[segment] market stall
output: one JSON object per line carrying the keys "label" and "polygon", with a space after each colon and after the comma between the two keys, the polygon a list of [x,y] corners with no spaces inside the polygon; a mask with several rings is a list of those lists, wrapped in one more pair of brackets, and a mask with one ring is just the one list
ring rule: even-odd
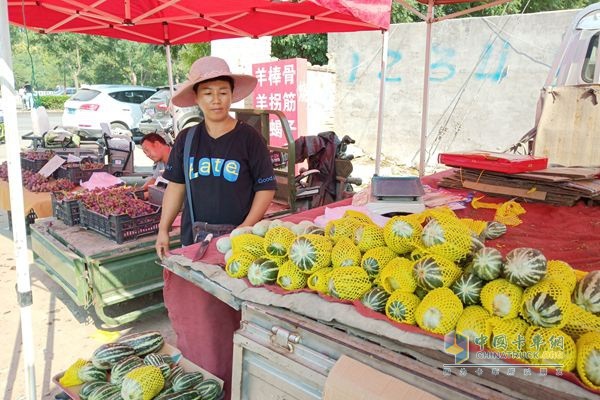
{"label": "market stall", "polygon": [[[453,357],[445,353],[443,336],[431,334],[413,326],[396,323],[353,302],[343,301],[305,289],[287,292],[275,285],[253,286],[247,280],[231,278],[223,268],[224,259],[213,243],[203,258],[194,262],[197,244],[175,251],[163,261],[163,266],[169,271],[210,293],[242,313],[241,327],[234,338],[232,398],[255,398],[251,395],[266,392],[293,395],[297,398],[321,398],[329,372],[339,357],[344,353],[383,372],[444,398],[537,398],[586,399],[597,398],[597,392],[590,390],[572,373],[530,371],[510,374],[490,374],[492,367],[481,373],[471,370],[455,368],[448,371],[442,370],[443,364],[452,364]],[[592,245],[600,240],[600,209],[579,204],[573,207],[559,207],[538,203],[521,203],[526,212],[518,217],[523,221],[520,225],[509,227],[506,234],[487,243],[505,253],[514,248],[526,246],[539,249],[550,259],[562,260],[582,271],[594,271],[600,268],[600,258]],[[456,212],[460,217],[491,221],[496,213],[493,209],[474,209],[469,206]],[[314,219],[325,212],[325,208],[319,208],[287,217],[292,222]],[[199,365],[203,365],[202,357],[194,353],[193,342],[182,345],[182,352]],[[425,177],[423,182],[434,187],[440,176]],[[499,203],[506,199],[485,198],[486,202]],[[341,208],[351,203],[349,199],[334,205]],[[469,195],[464,191],[452,191],[463,196]]]}

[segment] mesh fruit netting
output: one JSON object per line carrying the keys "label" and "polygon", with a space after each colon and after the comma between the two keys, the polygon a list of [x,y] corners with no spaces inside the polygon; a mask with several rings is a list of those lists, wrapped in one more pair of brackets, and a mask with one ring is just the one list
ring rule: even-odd
{"label": "mesh fruit netting", "polygon": [[568,307],[568,316],[566,324],[561,329],[575,340],[576,340],[583,335],[590,332],[600,332],[600,316],[597,316],[575,304],[571,303]]}
{"label": "mesh fruit netting", "polygon": [[279,227],[270,228],[266,233],[264,239],[264,251],[268,256],[281,257],[288,255],[289,249],[296,236],[291,230],[283,226],[277,226]]}
{"label": "mesh fruit netting", "polygon": [[333,246],[331,254],[331,260],[333,268],[342,267],[355,266],[359,266],[362,258],[362,254],[358,247],[354,244],[352,240],[348,238],[340,238],[334,246]]}
{"label": "mesh fruit netting", "polygon": [[591,332],[583,335],[578,339],[576,344],[577,352],[577,363],[576,361],[578,375],[586,385],[594,389],[600,389],[600,375],[598,371],[600,363],[600,332]]}
{"label": "mesh fruit netting", "polygon": [[385,291],[391,294],[397,290],[410,293],[414,292],[417,286],[417,282],[413,275],[413,261],[403,257],[396,257],[389,262],[388,262],[380,272],[379,282]]}
{"label": "mesh fruit netting", "polygon": [[470,251],[472,243],[471,233],[468,227],[458,218],[451,212],[435,209],[428,211],[429,217],[421,234],[421,242],[428,252],[439,255],[453,261],[458,261],[465,257]]}
{"label": "mesh fruit netting", "polygon": [[461,300],[448,288],[444,287],[432,290],[426,295],[417,307],[415,314],[416,321],[419,327],[423,329],[434,333],[445,334],[454,329],[459,318],[463,311],[463,306]]}
{"label": "mesh fruit netting", "polygon": [[363,253],[369,250],[377,247],[381,247],[386,245],[385,241],[383,228],[376,225],[366,224],[359,227],[355,230],[354,238],[354,242]]}
{"label": "mesh fruit netting", "polygon": [[392,250],[385,246],[369,249],[363,256],[361,260],[361,265],[364,270],[368,273],[369,277],[373,280],[377,278],[379,274],[381,269],[389,262],[397,256]]}
{"label": "mesh fruit netting", "polygon": [[78,375],[79,370],[88,362],[83,359],[78,359],[72,364],[68,367],[63,375],[59,381],[62,386],[66,387],[77,386],[85,382],[79,378]]}
{"label": "mesh fruit netting", "polygon": [[537,355],[537,358],[530,358],[530,363],[543,364],[558,364],[562,365],[562,370],[567,371],[571,371],[575,369],[577,356],[575,341],[568,335],[559,329],[555,328],[546,328],[531,326],[526,330],[526,349],[529,354]]}
{"label": "mesh fruit netting", "polygon": [[325,227],[325,236],[329,237],[336,243],[340,238],[344,237],[354,239],[354,233],[357,228],[363,225],[363,223],[356,219],[347,217],[329,221]]}
{"label": "mesh fruit netting", "polygon": [[[492,350],[505,352],[524,353],[525,351],[526,332],[530,325],[520,318],[507,318],[492,317],[488,321],[491,327],[492,336],[489,346]],[[525,358],[517,354],[512,354],[512,358],[521,360],[525,360]]]}
{"label": "mesh fruit netting", "polygon": [[367,273],[362,267],[345,267],[343,268],[335,268],[328,274],[328,293],[332,296],[344,300],[355,300],[359,298],[367,291],[371,288],[371,282]]}
{"label": "mesh fruit netting", "polygon": [[307,284],[308,276],[298,269],[292,262],[288,260],[279,267],[277,279],[277,284],[284,289],[289,290],[293,290],[305,288]]}
{"label": "mesh fruit netting", "polygon": [[314,234],[305,234],[297,237],[291,245],[289,252],[289,259],[302,271],[306,274],[311,274],[319,269],[330,266],[331,261],[332,241],[326,237]]}
{"label": "mesh fruit netting", "polygon": [[233,252],[235,254],[244,252],[249,253],[257,257],[265,256],[264,243],[264,238],[257,235],[247,233],[245,234],[241,234],[232,238],[231,241]]}
{"label": "mesh fruit netting", "polygon": [[229,259],[226,264],[225,270],[228,275],[234,278],[242,278],[246,276],[248,272],[249,267],[258,257],[250,253],[244,252],[234,253]]}
{"label": "mesh fruit netting", "polygon": [[348,209],[344,212],[343,217],[346,217],[355,219],[359,221],[364,224],[375,225],[375,224],[369,216],[364,213],[360,212],[360,211]]}
{"label": "mesh fruit netting", "polygon": [[577,277],[574,269],[567,263],[563,261],[557,260],[549,260],[547,263],[547,269],[546,278],[550,278],[554,279],[558,282],[565,285],[570,294],[574,290],[577,282]]}
{"label": "mesh fruit netting", "polygon": [[403,254],[412,251],[417,243],[419,243],[422,230],[421,224],[416,216],[412,215],[413,216],[396,216],[391,218],[384,227],[384,239],[387,246],[392,250],[398,254]]}
{"label": "mesh fruit netting", "polygon": [[414,325],[416,324],[415,315],[415,311],[421,300],[417,296],[412,293],[405,292],[400,290],[397,290],[391,294],[386,304],[385,311],[387,317],[394,321]]}
{"label": "mesh fruit netting", "polygon": [[549,328],[552,327],[561,328],[567,323],[568,317],[569,305],[571,304],[570,293],[563,285],[553,279],[546,278],[525,290],[522,297],[522,303],[521,314],[530,324]]}
{"label": "mesh fruit netting", "polygon": [[308,279],[307,284],[309,288],[318,292],[325,294],[328,292],[328,277],[331,272],[334,268],[323,268],[318,270],[309,276]]}
{"label": "mesh fruit netting", "polygon": [[[142,366],[134,369],[125,375],[122,384],[122,388],[121,395],[125,398],[134,398],[144,400],[150,400],[156,396],[161,391],[164,386],[165,381],[160,369],[155,366]],[[137,395],[141,392],[142,394],[141,398]]]}
{"label": "mesh fruit netting", "polygon": [[503,318],[514,318],[518,316],[520,309],[523,292],[522,288],[504,279],[495,279],[495,280],[488,282],[482,289],[480,294],[481,304],[491,314]]}
{"label": "mesh fruit netting", "polygon": [[491,326],[486,322],[491,316],[489,312],[482,307],[477,305],[465,307],[456,324],[456,331],[461,334],[468,337],[471,343],[476,343],[483,346],[491,339]]}

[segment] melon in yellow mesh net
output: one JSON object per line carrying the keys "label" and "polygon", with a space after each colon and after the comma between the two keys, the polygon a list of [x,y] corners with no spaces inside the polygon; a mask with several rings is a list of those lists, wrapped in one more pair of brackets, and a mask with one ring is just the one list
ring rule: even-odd
{"label": "melon in yellow mesh net", "polygon": [[376,225],[368,224],[359,227],[355,230],[354,237],[354,242],[363,253],[373,248],[386,246],[384,237],[384,233],[383,228]]}
{"label": "melon in yellow mesh net", "polygon": [[121,396],[125,399],[130,399],[149,400],[153,398],[163,389],[165,381],[160,369],[155,366],[148,365],[135,368],[126,374],[122,382],[121,389]]}
{"label": "melon in yellow mesh net", "polygon": [[328,275],[328,293],[333,297],[344,300],[355,300],[359,298],[372,287],[371,282],[365,270],[360,267],[346,267],[342,268],[334,268]]}
{"label": "melon in yellow mesh net", "polygon": [[269,229],[266,233],[264,239],[264,251],[269,256],[280,257],[284,257],[288,255],[289,248],[293,241],[295,240],[296,236],[291,230],[283,226],[278,226]]}
{"label": "melon in yellow mesh net", "polygon": [[239,252],[241,253],[236,253],[231,256],[226,263],[225,270],[228,275],[234,278],[242,278],[247,276],[248,271],[249,267],[258,257],[249,253],[243,252]]}
{"label": "melon in yellow mesh net", "polygon": [[460,220],[463,224],[469,228],[469,230],[477,235],[481,235],[487,226],[487,221],[470,219],[471,218],[460,218]]}
{"label": "melon in yellow mesh net", "polygon": [[360,250],[353,242],[350,238],[340,238],[337,242],[333,247],[331,253],[331,260],[333,268],[341,267],[356,266],[360,266],[362,255]]}
{"label": "melon in yellow mesh net", "polygon": [[481,305],[491,314],[503,318],[514,318],[518,316],[520,309],[523,292],[521,287],[511,283],[505,279],[496,279],[489,282],[482,288],[480,295]]}
{"label": "melon in yellow mesh net", "polygon": [[600,390],[600,332],[590,332],[581,336],[576,342],[577,354],[577,359],[576,363],[578,375],[585,385],[594,389]]}
{"label": "melon in yellow mesh net", "polygon": [[431,254],[418,259],[413,265],[413,275],[415,278],[418,286],[428,290],[441,287],[447,287],[451,285],[459,278],[463,271],[453,262],[440,255]]}
{"label": "melon in yellow mesh net", "polygon": [[600,316],[597,316],[573,303],[568,306],[568,316],[566,324],[561,329],[575,340],[576,340],[583,335],[590,332],[600,332]]}
{"label": "melon in yellow mesh net", "polygon": [[85,382],[78,377],[78,371],[88,362],[83,359],[79,359],[69,366],[63,375],[59,380],[60,384],[65,387],[69,387],[79,385]]}
{"label": "melon in yellow mesh net", "polygon": [[555,328],[546,328],[530,326],[526,332],[525,348],[530,356],[529,362],[536,364],[559,364],[561,369],[565,371],[571,371],[575,369],[576,365],[576,348],[575,341],[568,335],[559,329]]}
{"label": "melon in yellow mesh net", "polygon": [[420,237],[422,229],[421,224],[416,216],[395,216],[388,221],[384,227],[384,239],[386,244],[390,249],[399,254],[403,254],[413,250]]}
{"label": "melon in yellow mesh net", "polygon": [[413,275],[412,270],[413,262],[407,258],[401,257],[396,257],[387,263],[380,272],[379,281],[381,285],[387,293],[391,294],[398,290],[404,292],[413,293],[418,285]]}
{"label": "melon in yellow mesh net", "polygon": [[284,289],[289,290],[293,290],[305,288],[307,284],[308,276],[298,269],[292,262],[288,260],[279,267],[276,283]]}
{"label": "melon in yellow mesh net", "polygon": [[446,334],[454,329],[459,318],[463,311],[463,306],[461,300],[448,288],[444,287],[431,290],[423,299],[416,308],[415,315],[416,321],[419,327],[427,331],[442,334]]}
{"label": "melon in yellow mesh net", "polygon": [[364,224],[375,225],[375,224],[369,216],[362,212],[355,210],[353,210],[349,209],[344,212],[343,217],[346,217],[355,219],[359,221]]}
{"label": "melon in yellow mesh net", "polygon": [[[489,346],[492,350],[500,352],[525,353],[526,336],[526,332],[529,327],[529,324],[520,318],[505,318],[493,317],[487,322],[490,324],[492,333],[491,342],[489,342]],[[526,360],[525,355],[511,354],[512,358],[523,360]]]}
{"label": "melon in yellow mesh net", "polygon": [[558,282],[552,279],[545,279],[525,289],[522,298],[521,316],[532,325],[550,328],[550,327],[561,328],[566,324],[568,319],[569,305],[571,304],[570,293],[565,287]]}
{"label": "melon in yellow mesh net", "polygon": [[567,263],[563,261],[557,260],[548,260],[547,263],[547,267],[546,278],[554,279],[564,285],[565,285],[569,292],[571,294],[576,285],[577,281],[575,270]]}
{"label": "melon in yellow mesh net", "polygon": [[450,260],[455,261],[461,260],[470,252],[472,244],[471,233],[469,229],[456,217],[452,214],[444,212],[437,212],[433,217],[428,220],[421,233],[421,242],[428,252],[440,255]]}
{"label": "melon in yellow mesh net", "polygon": [[465,307],[456,324],[456,331],[461,334],[468,337],[470,342],[485,346],[487,342],[489,342],[491,338],[491,326],[486,322],[491,316],[489,312],[482,307],[477,305]]}
{"label": "melon in yellow mesh net", "polygon": [[302,271],[306,274],[310,274],[321,268],[329,267],[331,260],[332,242],[324,236],[313,234],[304,234],[296,238],[290,247],[289,254],[289,259]]}
{"label": "melon in yellow mesh net", "polygon": [[322,293],[326,294],[328,291],[328,277],[331,272],[334,269],[329,267],[327,268],[323,268],[316,271],[308,277],[307,282],[308,287],[312,290]]}
{"label": "melon in yellow mesh net", "polygon": [[249,253],[257,257],[265,256],[264,245],[264,238],[254,234],[244,233],[246,234],[241,234],[232,238],[231,243],[234,254],[244,252]]}
{"label": "melon in yellow mesh net", "polygon": [[392,250],[385,246],[369,249],[363,256],[361,260],[361,265],[365,270],[368,274],[371,279],[375,279],[379,274],[380,270],[389,262],[397,256]]}
{"label": "melon in yellow mesh net", "polygon": [[393,321],[414,325],[416,324],[415,313],[417,307],[421,300],[417,296],[412,293],[405,292],[400,290],[397,290],[391,294],[386,303],[385,310],[386,316]]}
{"label": "melon in yellow mesh net", "polygon": [[325,227],[325,236],[329,237],[336,243],[340,238],[345,237],[352,239],[354,238],[354,233],[357,228],[363,225],[361,221],[351,218],[341,218],[336,220],[332,220],[327,223]]}
{"label": "melon in yellow mesh net", "polygon": [[574,269],[576,276],[576,278],[577,282],[581,281],[586,275],[587,277],[588,272],[587,271],[577,270],[579,269]]}

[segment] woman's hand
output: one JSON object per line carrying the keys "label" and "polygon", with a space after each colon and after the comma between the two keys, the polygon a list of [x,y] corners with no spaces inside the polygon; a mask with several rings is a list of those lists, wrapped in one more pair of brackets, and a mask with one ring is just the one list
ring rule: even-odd
{"label": "woman's hand", "polygon": [[155,247],[158,258],[161,260],[169,253],[170,247],[170,237],[168,231],[164,230],[159,230],[156,240]]}

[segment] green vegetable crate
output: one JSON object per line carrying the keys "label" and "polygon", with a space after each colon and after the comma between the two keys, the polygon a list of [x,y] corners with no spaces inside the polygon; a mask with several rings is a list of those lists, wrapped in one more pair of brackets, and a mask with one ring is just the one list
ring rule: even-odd
{"label": "green vegetable crate", "polygon": [[80,224],[83,228],[94,230],[102,235],[114,240],[119,244],[130,240],[134,240],[144,236],[155,234],[157,233],[161,214],[161,207],[156,205],[150,204],[154,211],[149,214],[136,217],[131,217],[125,214],[117,215],[105,216],[88,209],[80,202],[79,206],[80,214]]}

